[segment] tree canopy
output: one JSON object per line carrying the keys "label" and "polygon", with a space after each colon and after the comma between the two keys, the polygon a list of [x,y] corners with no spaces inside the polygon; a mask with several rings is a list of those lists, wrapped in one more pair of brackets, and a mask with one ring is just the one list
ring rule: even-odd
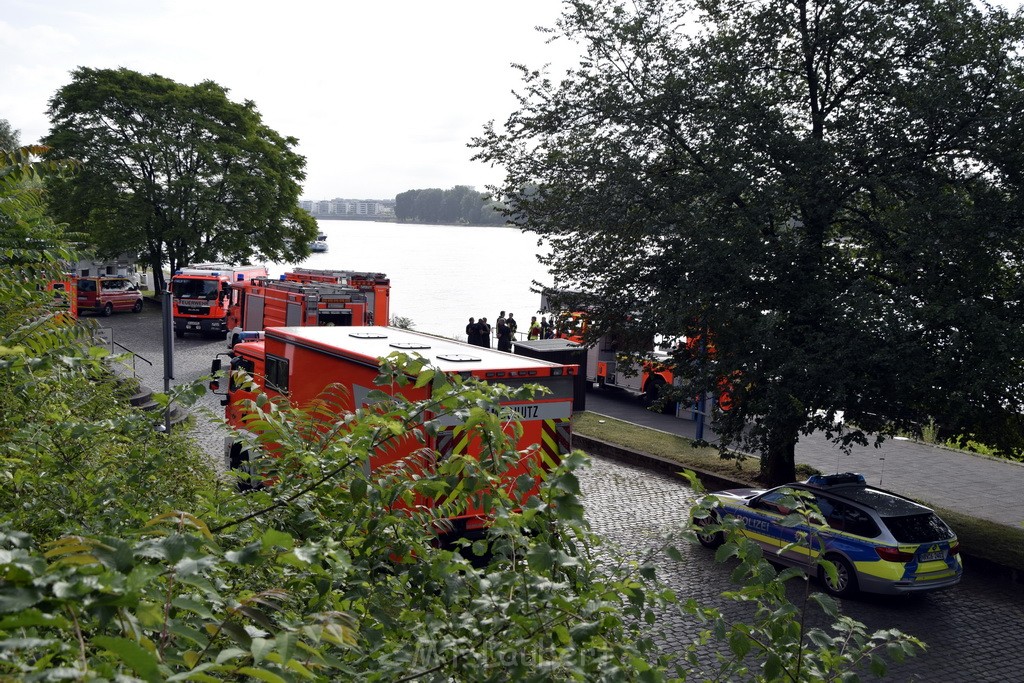
{"label": "tree canopy", "polygon": [[297,139],[283,136],[266,126],[252,101],[231,102],[226,89],[209,80],[188,87],[158,75],[145,75],[126,69],[94,69],[82,67],[73,72],[71,82],[60,89],[50,101],[51,130],[45,141],[55,156],[79,158],[84,170],[70,179],[54,183],[52,205],[57,217],[88,233],[97,252],[108,256],[130,251],[144,256],[155,272],[158,287],[163,288],[163,265],[172,270],[195,261],[224,259],[240,263],[254,259],[295,260],[305,257],[318,229],[313,218],[297,207],[306,160],[293,151]]}
{"label": "tree canopy", "polygon": [[845,444],[903,431],[913,432],[932,419],[948,432],[972,435],[1007,449],[1021,446],[1024,397],[1024,233],[1022,215],[1024,96],[1019,46],[1024,35],[1022,18],[965,0],[786,0],[568,1],[556,34],[583,44],[586,58],[560,81],[524,66],[520,106],[501,127],[490,124],[475,142],[479,158],[505,167],[507,176],[497,193],[519,225],[544,235],[553,247],[547,263],[560,286],[594,295],[594,334],[618,327],[629,317],[641,340],[653,333],[704,340],[675,354],[684,399],[729,382],[734,407],[714,422],[719,436],[761,453],[764,481],[777,484],[794,478],[794,447],[801,435],[820,428]]}
{"label": "tree canopy", "polygon": [[507,221],[499,208],[483,194],[468,186],[456,186],[447,190],[436,188],[409,190],[396,195],[395,216],[401,222],[482,225],[503,225]]}

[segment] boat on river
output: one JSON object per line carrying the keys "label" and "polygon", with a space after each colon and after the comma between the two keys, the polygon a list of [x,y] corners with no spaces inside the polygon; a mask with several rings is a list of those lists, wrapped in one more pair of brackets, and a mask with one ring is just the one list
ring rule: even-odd
{"label": "boat on river", "polygon": [[323,233],[319,233],[315,241],[310,243],[310,248],[313,253],[324,253],[328,251],[327,236]]}

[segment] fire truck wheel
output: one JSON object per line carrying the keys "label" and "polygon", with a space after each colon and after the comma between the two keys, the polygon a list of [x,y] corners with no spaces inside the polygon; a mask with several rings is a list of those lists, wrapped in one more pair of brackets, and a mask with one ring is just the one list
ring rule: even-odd
{"label": "fire truck wheel", "polygon": [[132,312],[137,314],[142,312],[143,307],[143,303],[141,299],[136,301],[132,308]]}
{"label": "fire truck wheel", "polygon": [[113,307],[112,303],[108,302],[102,310],[102,314],[104,317],[108,317],[112,315],[113,311]]}
{"label": "fire truck wheel", "polygon": [[[659,375],[653,375],[648,380],[644,387],[644,392],[642,396],[642,402],[644,406],[650,406],[660,399],[663,388],[666,384],[664,378]],[[674,407],[670,401],[666,401],[660,410],[664,414],[670,414],[674,412]]]}

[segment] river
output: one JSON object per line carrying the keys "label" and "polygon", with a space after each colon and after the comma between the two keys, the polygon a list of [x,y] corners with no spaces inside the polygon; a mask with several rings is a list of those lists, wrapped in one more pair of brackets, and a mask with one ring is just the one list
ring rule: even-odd
{"label": "river", "polygon": [[525,332],[531,315],[536,315],[540,302],[534,282],[550,285],[551,279],[546,270],[537,260],[537,235],[512,228],[405,224],[365,221],[325,221],[319,221],[320,231],[327,236],[328,252],[315,254],[297,264],[267,263],[270,275],[276,277],[292,267],[381,272],[391,279],[390,315],[410,318],[416,330],[465,340],[467,318],[485,316],[493,327],[500,311],[515,313],[520,332]]}

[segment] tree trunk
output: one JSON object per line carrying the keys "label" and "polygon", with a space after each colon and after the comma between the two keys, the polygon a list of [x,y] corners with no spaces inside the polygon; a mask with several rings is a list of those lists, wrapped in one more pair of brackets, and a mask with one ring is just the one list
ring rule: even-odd
{"label": "tree trunk", "polygon": [[799,438],[799,426],[794,424],[776,426],[771,432],[767,451],[762,454],[760,476],[761,483],[768,487],[792,483],[796,479],[795,468],[795,446]]}
{"label": "tree trunk", "polygon": [[151,255],[149,264],[153,273],[153,283],[155,296],[159,299],[166,288],[166,281],[164,277],[161,259],[155,257]]}

